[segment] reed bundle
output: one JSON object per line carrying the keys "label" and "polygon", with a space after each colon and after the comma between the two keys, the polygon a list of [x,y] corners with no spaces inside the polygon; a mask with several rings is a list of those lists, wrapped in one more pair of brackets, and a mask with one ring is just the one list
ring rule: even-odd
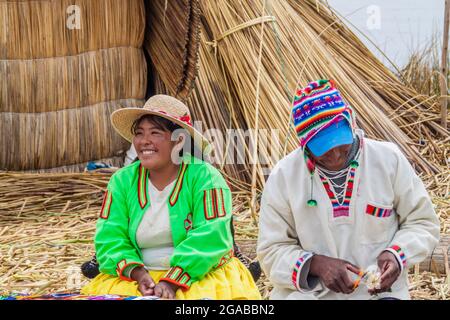
{"label": "reed bundle", "polygon": [[148,20],[144,46],[148,52],[157,71],[160,75],[167,88],[167,93],[183,100],[187,97],[192,88],[197,72],[200,18],[199,5],[198,0],[167,1],[165,0],[146,0],[147,22]]}
{"label": "reed bundle", "polygon": [[143,99],[146,91],[147,77],[146,61],[142,50],[128,47],[97,50],[74,56],[28,60],[0,60],[0,72],[2,79],[0,86],[0,112],[29,113],[38,113],[83,107],[106,101],[121,99]]}
{"label": "reed bundle", "polygon": [[[143,43],[145,26],[145,8],[142,0],[68,0],[50,1],[46,0],[30,1],[16,1],[0,0],[0,59],[10,60],[15,59],[34,59],[76,55],[86,52],[115,47],[130,47],[141,48]],[[68,10],[73,4],[79,8],[79,28],[72,28],[71,23],[78,22],[72,19],[76,11]]]}
{"label": "reed bundle", "polygon": [[[245,159],[246,154],[250,153],[249,144],[249,139],[245,140],[244,132],[236,131],[236,138],[230,139],[227,135],[228,130],[237,129],[248,130],[243,120],[244,116],[240,114],[240,110],[232,107],[238,101],[233,101],[234,97],[231,96],[229,91],[221,90],[227,87],[227,80],[224,75],[220,66],[214,56],[210,54],[208,46],[206,44],[205,31],[203,28],[202,35],[202,39],[199,51],[200,64],[198,74],[194,88],[187,102],[193,113],[196,119],[201,119],[205,130],[213,127],[213,131],[206,131],[205,136],[215,147],[211,156],[214,163],[229,176],[229,179],[233,178],[239,182],[234,184],[250,190],[251,174],[248,164],[235,161],[228,162],[228,159]],[[235,146],[242,146],[242,152],[231,150]],[[220,133],[215,136],[215,132]],[[247,143],[242,144],[243,140]]]}
{"label": "reed bundle", "polygon": [[74,170],[88,161],[108,158],[111,163],[122,163],[110,158],[123,154],[129,144],[114,132],[110,123],[110,114],[119,107],[141,106],[147,90],[147,65],[142,47],[145,28],[145,9],[143,0],[8,1],[0,0],[0,109],[0,169],[36,171],[52,168],[62,171]]}
{"label": "reed bundle", "polygon": [[83,207],[83,209],[92,205],[96,208],[101,204],[103,194],[111,175],[90,173],[56,174],[49,173],[45,174],[3,173],[0,172],[0,211],[2,217],[35,212],[69,212],[77,208]]}
{"label": "reed bundle", "polygon": [[[437,136],[446,132],[435,120],[440,119],[436,106],[430,97],[422,96],[403,84],[384,66],[377,60],[361,42],[334,14],[329,8],[316,1],[223,1],[214,2],[200,1],[200,8],[203,15],[199,51],[199,70],[194,89],[187,102],[194,114],[196,119],[202,121],[203,129],[218,129],[224,134],[225,148],[217,148],[220,144],[212,141],[216,148],[214,153],[221,159],[220,167],[229,175],[251,189],[261,190],[264,184],[266,168],[271,168],[278,159],[267,150],[280,152],[281,156],[297,147],[296,139],[288,125],[292,96],[297,80],[303,85],[316,78],[334,78],[347,100],[357,111],[358,123],[371,138],[393,141],[399,145],[419,172],[430,174],[449,170],[444,155],[448,141],[438,141]],[[256,165],[256,178],[252,169],[255,155],[251,148],[259,139],[237,131],[237,145],[244,147],[244,155],[231,154],[233,143],[225,133],[230,129],[255,129],[257,124],[257,129],[279,129],[279,135],[269,140],[269,145],[258,145],[259,161]],[[156,65],[155,85],[156,93],[171,93],[170,84],[163,80],[175,75]],[[245,158],[246,163],[230,165],[224,164],[228,158]],[[172,11],[166,10],[168,20]],[[262,34],[263,23],[266,27]]]}
{"label": "reed bundle", "polygon": [[[356,109],[359,123],[369,137],[397,142],[419,171],[434,173],[441,171],[440,165],[424,159],[417,147],[420,138],[429,142],[427,136],[434,139],[437,131],[443,132],[436,122],[438,115],[423,117],[427,114],[433,114],[433,107],[403,85],[370,54],[360,54],[368,50],[324,7],[317,11],[316,1],[289,2],[285,1],[222,1],[214,2],[200,1],[204,18],[204,27],[212,47],[209,54],[214,56],[222,71],[216,77],[223,77],[221,90],[230,98],[226,102],[231,114],[244,115],[233,124],[240,128],[254,128],[257,122],[260,129],[281,128],[281,139],[286,141],[288,152],[296,147],[295,137],[288,130],[291,98],[288,94],[294,91],[297,80],[303,85],[312,80],[320,78],[334,78],[345,98]],[[207,125],[212,117],[217,117],[216,108],[204,111],[209,114],[200,117]],[[259,150],[262,161],[272,167],[274,163],[269,153]],[[254,187],[261,188],[264,182],[262,167],[258,167],[258,180],[253,182]],[[200,65],[205,64],[204,69],[210,69],[211,63],[200,58]],[[262,40],[261,65],[258,65],[260,44]],[[256,97],[258,80],[260,84],[260,95]],[[260,109],[256,110],[256,101],[260,101]],[[266,24],[265,32],[261,32],[262,24]],[[200,81],[199,86],[210,86]],[[408,112],[404,112],[403,105],[408,107]],[[224,122],[230,119],[214,120]],[[402,118],[395,112],[401,112]],[[259,111],[259,120],[255,117]]]}
{"label": "reed bundle", "polygon": [[86,107],[69,109],[56,112],[34,113],[16,113],[8,112],[0,113],[0,168],[16,171],[46,169],[72,165],[124,154],[129,147],[129,143],[116,133],[111,124],[110,117],[112,112],[124,106],[142,106],[144,100],[126,99],[100,103]]}
{"label": "reed bundle", "polygon": [[[221,69],[216,60],[209,52],[204,35],[204,30],[201,34],[201,38],[199,50],[199,65],[198,72],[193,89],[186,102],[192,112],[194,119],[201,121],[202,129],[208,131],[204,132],[205,136],[215,147],[211,155],[211,160],[223,171],[232,187],[239,191],[242,188],[249,190],[251,186],[246,181],[251,181],[251,175],[248,169],[248,165],[242,164],[225,164],[226,150],[220,149],[219,145],[225,141],[209,133],[209,129],[217,130],[222,133],[226,133],[228,129],[238,128],[239,124],[236,119],[236,115],[230,113],[228,99],[226,92],[221,89],[226,86],[224,77],[222,77]],[[155,94],[170,94],[170,90],[162,80],[159,73],[154,68],[151,72],[153,76],[151,85]],[[245,158],[245,154],[236,154],[235,155]],[[248,147],[245,144],[243,147],[248,151]]]}
{"label": "reed bundle", "polygon": [[[440,46],[437,40],[433,36],[433,40],[429,44],[422,48],[412,52],[405,66],[399,70],[399,77],[411,87],[421,94],[432,97],[433,96],[438,97],[441,95],[439,82],[440,74]],[[447,77],[450,78],[450,71]]]}
{"label": "reed bundle", "polygon": [[309,25],[318,33],[322,33],[328,48],[345,70],[356,70],[359,76],[363,78],[367,83],[384,101],[378,102],[379,99],[373,98],[376,103],[393,121],[397,125],[411,138],[416,141],[421,138],[420,129],[425,128],[436,138],[436,133],[447,136],[449,132],[443,129],[436,120],[436,112],[440,108],[433,98],[433,94],[424,94],[416,89],[403,77],[393,73],[379,60],[375,57],[355,34],[345,26],[339,17],[327,6],[321,2],[315,3],[311,1],[299,2],[288,0],[291,5],[302,18],[307,19]]}

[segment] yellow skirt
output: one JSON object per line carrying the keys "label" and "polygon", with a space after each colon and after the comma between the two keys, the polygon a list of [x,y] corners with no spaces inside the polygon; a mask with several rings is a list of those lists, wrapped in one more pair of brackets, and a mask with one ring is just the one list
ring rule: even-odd
{"label": "yellow skirt", "polygon": [[[209,273],[201,280],[193,283],[188,291],[177,290],[176,295],[176,299],[189,300],[195,300],[207,298],[217,300],[260,300],[261,296],[249,270],[236,258],[232,258],[227,264],[214,271]],[[130,282],[123,280],[115,276],[103,274],[101,273],[80,291],[82,295],[109,295],[138,296],[142,295],[138,289],[137,281]],[[157,284],[166,271],[149,271],[150,275]]]}

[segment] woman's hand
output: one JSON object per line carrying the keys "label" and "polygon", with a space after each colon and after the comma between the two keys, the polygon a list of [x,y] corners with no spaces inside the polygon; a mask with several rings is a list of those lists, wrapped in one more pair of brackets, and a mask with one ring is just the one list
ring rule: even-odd
{"label": "woman's hand", "polygon": [[395,256],[390,251],[384,251],[378,256],[377,261],[378,265],[381,272],[380,281],[380,285],[379,289],[373,289],[368,291],[372,295],[377,294],[383,292],[389,291],[394,282],[397,280],[400,274],[400,267]]}
{"label": "woman's hand", "polygon": [[137,267],[132,270],[131,275],[130,275],[133,280],[137,281],[138,285],[138,289],[144,297],[145,296],[150,296],[155,295],[155,284],[153,280],[147,271],[144,267]]}
{"label": "woman's hand", "polygon": [[358,275],[360,270],[359,268],[347,261],[333,258],[321,255],[314,255],[311,259],[310,269],[309,274],[313,276],[319,277],[326,287],[335,292],[340,293],[349,294],[353,292],[355,288],[353,281],[349,278],[348,270]]}
{"label": "woman's hand", "polygon": [[178,290],[179,286],[163,280],[164,281],[160,281],[155,287],[154,290],[154,294],[159,297],[165,299],[175,299],[175,295],[177,290]]}

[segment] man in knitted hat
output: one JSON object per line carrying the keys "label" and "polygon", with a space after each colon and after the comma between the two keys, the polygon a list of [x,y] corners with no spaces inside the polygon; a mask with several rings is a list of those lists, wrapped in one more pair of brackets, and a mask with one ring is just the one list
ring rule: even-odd
{"label": "man in knitted hat", "polygon": [[296,92],[292,115],[301,146],[280,161],[273,170],[266,184],[262,198],[260,216],[260,228],[257,251],[262,268],[273,284],[271,299],[408,299],[407,268],[423,260],[434,249],[439,239],[439,221],[435,213],[428,193],[406,158],[395,144],[388,142],[380,142],[365,138],[362,131],[356,128],[355,115],[351,107],[345,103],[332,81],[319,80]]}

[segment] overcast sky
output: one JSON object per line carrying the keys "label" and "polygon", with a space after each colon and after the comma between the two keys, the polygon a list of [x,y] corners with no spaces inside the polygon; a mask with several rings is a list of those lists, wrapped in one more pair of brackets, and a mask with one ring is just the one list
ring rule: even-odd
{"label": "overcast sky", "polygon": [[[408,59],[410,52],[430,42],[433,36],[438,34],[439,43],[442,43],[442,37],[444,9],[445,0],[331,0],[327,0],[329,4],[345,17],[380,47],[396,64],[401,66],[405,64]],[[382,57],[367,40],[363,39],[360,33],[356,34],[385,62]]]}

